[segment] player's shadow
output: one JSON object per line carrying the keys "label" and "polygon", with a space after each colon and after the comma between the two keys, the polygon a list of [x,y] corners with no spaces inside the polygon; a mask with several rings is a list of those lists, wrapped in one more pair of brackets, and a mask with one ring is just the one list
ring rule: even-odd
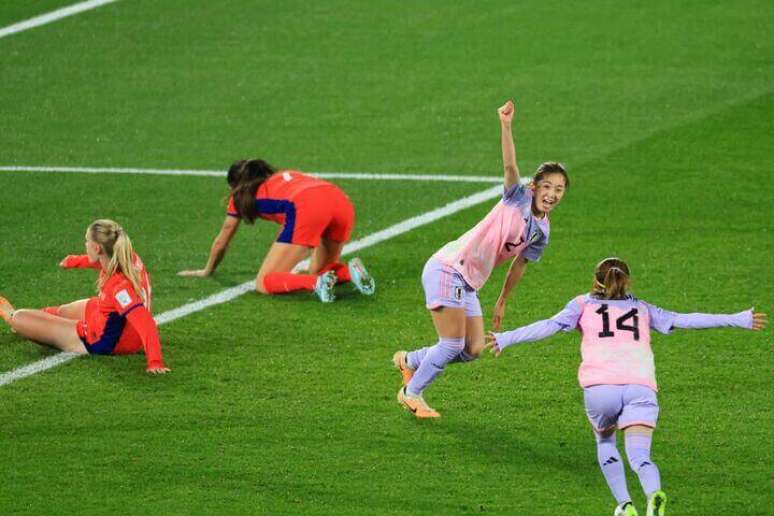
{"label": "player's shadow", "polygon": [[511,431],[501,432],[492,432],[485,421],[472,422],[468,421],[447,421],[440,425],[434,425],[434,431],[444,432],[455,438],[461,450],[473,457],[479,457],[482,462],[509,465],[517,464],[525,466],[532,465],[537,469],[544,470],[548,467],[554,470],[567,472],[569,477],[580,479],[587,475],[595,457],[593,440],[589,438],[588,447],[588,460],[580,456],[577,450],[578,444],[575,438],[565,440],[559,435],[543,431],[539,428],[531,428],[524,426],[515,426]]}

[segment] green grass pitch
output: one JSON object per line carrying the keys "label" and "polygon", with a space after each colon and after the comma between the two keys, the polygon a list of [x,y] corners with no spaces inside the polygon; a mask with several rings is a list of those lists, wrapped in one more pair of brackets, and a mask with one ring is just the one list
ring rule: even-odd
{"label": "green grass pitch", "polygon": [[[224,169],[236,158],[252,156],[308,171],[501,175],[499,128],[494,109],[510,96],[518,102],[514,130],[523,174],[545,159],[568,164],[573,186],[552,218],[552,240],[541,263],[532,265],[508,305],[505,326],[514,327],[550,316],[589,286],[594,263],[607,255],[622,255],[633,268],[635,294],[655,304],[679,311],[732,312],[751,307],[774,313],[772,143],[774,131],[774,6],[769,2],[506,2],[332,2],[170,1],[124,0],[0,40],[0,165]],[[596,465],[594,442],[575,377],[579,358],[577,333],[511,349],[502,357],[449,368],[425,395],[443,415],[440,421],[417,422],[393,400],[400,382],[389,361],[393,351],[429,345],[435,338],[418,279],[424,262],[439,246],[468,229],[490,209],[493,201],[475,206],[358,252],[378,280],[378,295],[367,299],[341,288],[338,302],[325,307],[306,294],[269,298],[249,294],[160,327],[170,375],[151,378],[143,372],[144,357],[84,358],[0,388],[0,514],[460,514],[611,515],[615,504]],[[94,272],[57,270],[60,257],[81,250],[84,230],[95,217],[113,217],[125,226],[153,276],[156,314],[252,279],[276,228],[266,223],[243,228],[215,278],[197,281],[174,276],[180,269],[202,266],[222,219],[226,182],[219,178],[0,172],[0,292],[21,307],[39,307],[90,296]],[[762,333],[721,330],[654,336],[661,414],[653,450],[674,515],[772,515],[772,341],[770,329]],[[337,180],[357,205],[356,239],[492,186],[486,184]],[[0,330],[0,373],[53,354],[13,335],[4,325]],[[0,28],[69,4],[71,0],[6,0],[0,4]],[[506,271],[499,268],[480,294],[487,321]],[[644,515],[643,499],[636,477],[628,470],[629,488]]]}

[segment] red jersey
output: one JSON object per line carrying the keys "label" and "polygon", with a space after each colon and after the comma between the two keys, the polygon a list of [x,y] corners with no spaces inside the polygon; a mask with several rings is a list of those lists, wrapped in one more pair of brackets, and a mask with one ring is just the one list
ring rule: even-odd
{"label": "red jersey", "polygon": [[[313,188],[328,186],[335,186],[325,180],[293,170],[287,170],[274,173],[260,185],[256,192],[256,204],[257,216],[263,219],[272,221],[282,225],[286,224],[286,218],[291,210],[291,206],[299,194]],[[227,212],[230,216],[239,217],[232,196],[229,200]]]}
{"label": "red jersey", "polygon": [[[85,341],[90,352],[102,354],[124,354],[135,353],[144,348],[148,367],[164,367],[158,330],[157,326],[151,314],[151,287],[150,278],[141,259],[135,253],[132,265],[140,280],[140,293],[122,272],[117,272],[105,281],[97,297],[90,298],[87,303],[84,320],[78,322],[78,333]],[[100,264],[90,262],[87,255],[67,256],[62,263],[63,268],[100,268],[100,279],[104,278],[105,271],[101,269]]]}

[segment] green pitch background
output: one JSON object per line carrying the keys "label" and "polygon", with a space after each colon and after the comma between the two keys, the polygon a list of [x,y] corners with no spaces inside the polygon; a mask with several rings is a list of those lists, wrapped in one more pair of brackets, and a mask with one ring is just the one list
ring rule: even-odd
{"label": "green pitch background", "polygon": [[[773,313],[774,189],[772,182],[774,7],[770,2],[478,2],[212,2],[125,0],[0,40],[0,165],[91,166],[224,169],[236,158],[255,156],[306,171],[501,174],[496,106],[515,97],[517,149],[523,174],[547,159],[568,164],[573,186],[552,218],[552,241],[541,263],[532,265],[508,306],[506,325],[510,328],[550,316],[588,287],[594,263],[614,253],[630,261],[638,296],[677,311],[732,312],[754,306]],[[492,206],[487,202],[359,252],[379,282],[375,298],[362,298],[341,287],[338,302],[325,307],[306,294],[268,299],[251,294],[160,327],[170,376],[147,377],[143,357],[85,358],[0,388],[0,514],[193,513],[336,514],[611,514],[615,504],[600,473],[577,382],[578,335],[565,335],[447,370],[425,396],[443,415],[440,421],[417,422],[393,401],[400,381],[389,363],[393,351],[432,344],[435,335],[424,306],[419,274],[428,255],[478,221]],[[276,229],[265,223],[243,229],[215,278],[197,281],[174,276],[179,269],[201,266],[222,219],[225,182],[217,178],[0,173],[0,292],[21,307],[38,307],[81,298],[93,293],[94,272],[57,270],[60,257],[81,250],[84,228],[96,217],[111,217],[124,224],[153,275],[157,314],[252,278]],[[653,450],[674,515],[772,514],[772,377],[771,331],[714,330],[654,337],[662,410]],[[356,239],[488,187],[481,184],[338,181],[358,206]],[[51,354],[0,327],[0,371],[7,371]],[[69,1],[4,1],[0,6],[0,28],[62,6]],[[488,319],[505,271],[500,268],[480,294]],[[644,504],[635,475],[629,475],[630,491],[644,514]]]}

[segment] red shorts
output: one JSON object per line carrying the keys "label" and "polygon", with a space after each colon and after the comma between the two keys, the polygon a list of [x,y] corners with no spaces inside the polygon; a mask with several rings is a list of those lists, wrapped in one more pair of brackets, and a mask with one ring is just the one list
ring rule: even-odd
{"label": "red shorts", "polygon": [[295,218],[291,228],[288,219],[279,234],[293,233],[289,238],[281,241],[313,248],[320,245],[321,237],[342,243],[349,241],[354,224],[355,216],[354,207],[344,191],[333,185],[307,189],[299,193],[293,201],[296,209]]}
{"label": "red shorts", "polygon": [[141,339],[132,326],[128,324],[125,318],[115,313],[105,315],[98,308],[98,299],[95,297],[88,300],[85,310],[85,318],[77,323],[76,329],[80,338],[89,353],[94,354],[134,354],[143,349]]}

